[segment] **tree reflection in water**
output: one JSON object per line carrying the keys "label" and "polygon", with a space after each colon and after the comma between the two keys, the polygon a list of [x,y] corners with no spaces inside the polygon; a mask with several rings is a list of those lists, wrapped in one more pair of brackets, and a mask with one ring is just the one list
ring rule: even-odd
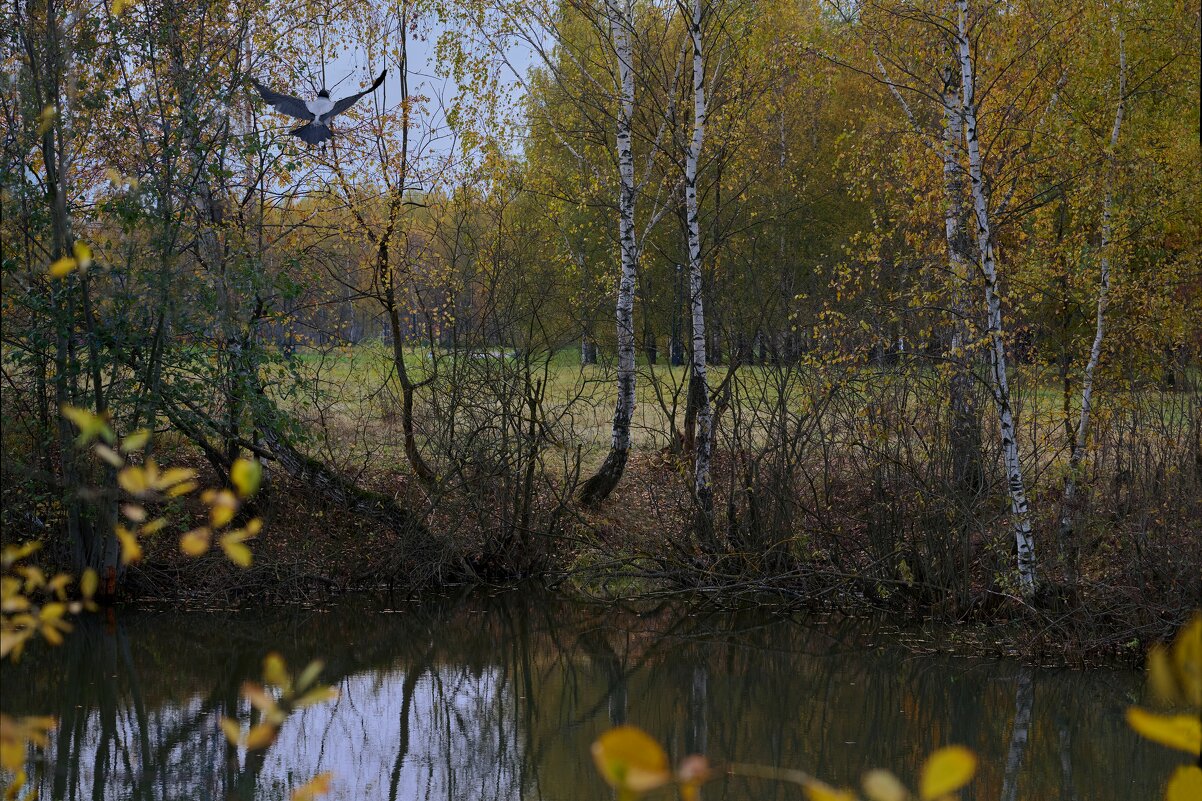
{"label": "tree reflection in water", "polygon": [[[612,724],[637,723],[666,745],[674,759],[701,750],[713,759],[802,768],[832,781],[851,784],[869,767],[888,766],[909,779],[924,755],[940,745],[959,742],[979,752],[982,768],[966,799],[1107,798],[1154,797],[1173,756],[1139,740],[1123,723],[1121,709],[1142,685],[1138,673],[1041,671],[993,661],[917,656],[875,644],[886,639],[860,621],[789,621],[757,613],[706,613],[675,605],[621,608],[576,604],[527,592],[447,598],[394,608],[381,598],[348,598],[328,610],[205,613],[125,610],[112,619],[90,618],[59,648],[34,647],[18,665],[3,665],[3,710],[11,714],[54,713],[61,720],[47,753],[28,770],[43,798],[218,801],[286,798],[289,790],[321,771],[333,771],[335,799],[609,799],[609,791],[593,776],[588,744]],[[239,695],[241,682],[258,676],[262,656],[277,649],[291,665],[326,659],[325,681],[340,688],[339,700],[293,714],[269,750],[249,754],[228,745],[217,724],[223,714],[252,724],[254,712]],[[707,786],[706,799],[799,799],[795,788],[734,778]]]}

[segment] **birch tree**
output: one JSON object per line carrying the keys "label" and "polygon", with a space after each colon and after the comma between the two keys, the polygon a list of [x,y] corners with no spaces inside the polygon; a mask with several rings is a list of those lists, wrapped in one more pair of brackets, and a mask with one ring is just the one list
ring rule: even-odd
{"label": "birch tree", "polygon": [[1017,548],[1017,564],[1021,593],[1028,598],[1034,595],[1036,562],[1031,520],[1010,392],[1001,304],[998,292],[998,269],[979,137],[974,65],[971,42],[968,0],[957,0],[957,18],[956,39],[960,68],[962,109],[980,269],[984,284],[984,296],[992,389],[999,423],[1003,459],[1011,510],[1011,525]]}
{"label": "birch tree", "polygon": [[692,347],[690,367],[690,391],[693,395],[696,412],[696,427],[694,459],[694,489],[701,517],[700,526],[708,533],[712,515],[712,491],[710,475],[710,465],[712,442],[712,411],[707,378],[706,339],[707,335],[703,293],[701,240],[697,186],[698,169],[705,133],[707,115],[702,0],[691,0],[688,10],[688,26],[692,52],[692,87],[693,109],[692,133],[686,157],[684,191],[685,195],[689,267],[689,296],[692,330]]}
{"label": "birch tree", "polygon": [[[526,93],[527,114],[538,131],[549,134],[553,144],[593,186],[614,186],[612,207],[616,213],[618,270],[614,314],[616,337],[616,393],[608,454],[596,472],[580,485],[578,497],[585,506],[599,503],[611,493],[623,476],[631,445],[631,429],[636,399],[634,312],[640,258],[645,240],[671,206],[654,166],[669,124],[656,119],[650,132],[637,129],[636,89],[648,87],[650,79],[639,70],[640,46],[650,38],[649,27],[662,34],[667,22],[653,13],[644,15],[632,0],[607,0],[603,2],[515,3],[504,0],[484,0],[464,7],[465,28],[442,43],[455,64],[489,62],[489,70],[499,61]],[[529,52],[539,66],[529,73],[508,57],[509,49],[515,44]],[[613,161],[612,174],[593,155],[598,148]],[[637,201],[649,187],[655,191],[646,208]],[[458,77],[468,69],[461,66],[451,72]],[[551,101],[571,101],[567,108]]]}
{"label": "birch tree", "polygon": [[1111,286],[1111,250],[1116,152],[1126,108],[1127,82],[1127,69],[1124,32],[1121,28],[1118,32],[1118,96],[1105,159],[1107,172],[1106,187],[1102,203],[1101,237],[1098,249],[1100,271],[1096,307],[1094,334],[1088,360],[1082,377],[1081,404],[1075,437],[1071,446],[1068,474],[1065,481],[1059,534],[1061,550],[1069,548],[1076,520],[1078,486],[1082,464],[1086,455],[1093,398],[1094,375],[1101,358],[1105,329],[1105,322]]}
{"label": "birch tree", "polygon": [[950,340],[945,354],[952,368],[948,389],[951,420],[948,442],[952,466],[952,482],[961,505],[965,505],[978,486],[981,478],[980,431],[973,393],[973,372],[970,354],[971,336],[969,322],[972,316],[968,290],[973,255],[963,206],[964,170],[961,161],[964,149],[964,118],[957,52],[948,53],[948,64],[938,77],[939,91],[917,90],[918,94],[937,98],[941,135],[937,139],[925,128],[901,90],[916,91],[911,87],[902,87],[894,81],[880,54],[874,49],[876,67],[914,132],[920,137],[928,150],[938,154],[941,163],[943,223],[943,243],[947,265],[948,283],[946,302],[952,318]]}
{"label": "birch tree", "polygon": [[619,180],[618,197],[620,274],[615,313],[617,336],[617,395],[613,419],[610,450],[604,462],[594,475],[581,484],[579,499],[587,505],[603,501],[615,487],[623,474],[631,446],[631,424],[635,407],[635,366],[634,299],[639,254],[635,234],[635,188],[632,128],[634,109],[633,29],[634,21],[632,0],[606,0],[606,10],[617,66],[618,91],[615,133]]}

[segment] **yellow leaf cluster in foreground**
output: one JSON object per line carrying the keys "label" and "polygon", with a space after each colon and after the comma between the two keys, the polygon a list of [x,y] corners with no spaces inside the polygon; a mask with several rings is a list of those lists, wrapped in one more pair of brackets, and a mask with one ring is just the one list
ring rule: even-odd
{"label": "yellow leaf cluster in foreground", "polygon": [[1202,798],[1202,611],[1195,611],[1189,622],[1180,630],[1170,646],[1157,645],[1150,649],[1147,660],[1148,682],[1153,701],[1173,711],[1166,713],[1153,712],[1139,707],[1130,707],[1126,714],[1127,723],[1140,735],[1158,744],[1190,754],[1197,764],[1185,765],[1176,769],[1166,786],[1165,801],[1197,801]]}
{"label": "yellow leaf cluster in foreground", "polygon": [[[694,755],[685,758],[675,772],[670,769],[667,753],[657,741],[638,727],[627,725],[605,731],[592,745],[593,760],[602,778],[617,791],[621,801],[630,801],[675,782],[683,801],[692,801],[698,797],[698,788],[714,775],[705,757]],[[948,746],[933,753],[925,762],[921,772],[919,792],[913,795],[896,776],[886,770],[872,770],[864,776],[862,788],[869,801],[906,801],[916,798],[926,801],[949,799],[972,780],[977,770],[977,756],[963,746]],[[755,766],[730,766],[729,773],[770,777],[802,785],[809,801],[858,801],[853,790],[831,786],[799,771],[791,770],[759,769]]]}
{"label": "yellow leaf cluster in foreground", "polygon": [[72,255],[60,257],[50,265],[48,273],[51,278],[59,279],[63,278],[77,270],[84,271],[92,264],[93,258],[92,250],[87,244],[76,241],[72,248]]}
{"label": "yellow leaf cluster in foreground", "polygon": [[[260,714],[260,720],[243,733],[241,724],[236,720],[223,717],[220,725],[230,743],[252,751],[265,749],[274,742],[280,727],[293,711],[337,698],[337,690],[316,683],[324,664],[319,661],[312,662],[295,678],[290,674],[282,657],[274,652],[264,657],[262,674],[264,685],[246,681],[241,688],[242,694]],[[274,693],[268,688],[276,688]]]}

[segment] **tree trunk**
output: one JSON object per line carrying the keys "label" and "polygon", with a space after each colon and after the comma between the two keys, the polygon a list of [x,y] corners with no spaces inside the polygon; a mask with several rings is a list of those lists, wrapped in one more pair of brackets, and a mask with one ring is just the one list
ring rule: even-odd
{"label": "tree trunk", "polygon": [[[1096,313],[1095,332],[1089,357],[1082,379],[1080,414],[1070,456],[1069,470],[1065,482],[1059,536],[1062,553],[1069,553],[1077,511],[1077,497],[1081,466],[1085,456],[1093,401],[1092,396],[1094,375],[1100,360],[1104,335],[1105,314],[1108,306],[1110,285],[1113,191],[1115,154],[1125,110],[1126,78],[1126,61],[1123,32],[1119,30],[1119,94],[1107,156],[1110,172],[1103,201],[1100,245],[1099,250],[1100,274]],[[1072,573],[1073,567],[1071,557],[1067,567]]]}
{"label": "tree trunk", "polygon": [[697,174],[705,130],[707,112],[702,35],[702,13],[701,0],[692,0],[689,28],[693,51],[693,128],[685,165],[685,194],[689,259],[689,293],[692,328],[692,349],[690,371],[690,390],[696,401],[696,432],[694,440],[694,490],[698,506],[697,528],[705,546],[711,545],[712,519],[711,453],[712,413],[707,378],[706,341],[706,322],[704,310],[701,243],[697,189]]}
{"label": "tree trunk", "polygon": [[1033,673],[1030,668],[1023,666],[1020,670],[1016,680],[1015,712],[1003,779],[1002,801],[1015,801],[1018,797],[1018,782],[1026,749],[1029,741],[1034,702]]}
{"label": "tree trunk", "polygon": [[1034,595],[1036,561],[1028,503],[1009,389],[1001,307],[997,284],[997,267],[978,136],[973,66],[968,28],[968,0],[957,0],[958,14],[958,42],[963,110],[980,262],[984,280],[988,335],[991,343],[990,358],[994,398],[997,410],[1011,508],[1012,528],[1017,548],[1017,566],[1022,595],[1029,598]]}
{"label": "tree trunk", "polygon": [[596,365],[598,360],[597,345],[595,341],[589,333],[585,333],[582,337],[581,342],[581,362],[582,366],[589,366]]}
{"label": "tree trunk", "polygon": [[414,403],[417,386],[410,377],[404,359],[404,337],[401,317],[396,295],[396,272],[392,267],[389,248],[391,238],[397,227],[403,206],[409,166],[409,135],[410,113],[408,82],[407,41],[409,7],[407,2],[400,4],[400,55],[399,64],[402,118],[400,165],[399,176],[390,196],[388,223],[377,244],[377,274],[383,289],[383,302],[391,330],[393,364],[401,391],[401,405],[400,416],[405,454],[417,478],[427,489],[435,483],[435,474],[423,457],[417,445],[414,422]]}
{"label": "tree trunk", "polygon": [[603,464],[595,474],[581,484],[578,499],[586,506],[601,502],[610,494],[621,478],[628,458],[630,445],[630,428],[635,406],[635,346],[633,311],[638,255],[635,237],[635,196],[632,127],[634,102],[633,48],[632,44],[633,10],[630,0],[608,0],[607,11],[618,66],[619,96],[616,135],[619,175],[619,237],[621,272],[615,313],[617,334],[617,396],[612,426],[611,448]]}
{"label": "tree trunk", "polygon": [[950,69],[944,77],[943,113],[944,117],[943,163],[945,240],[951,289],[950,302],[953,318],[949,357],[952,373],[949,384],[951,423],[949,435],[952,486],[960,520],[957,526],[960,540],[956,554],[950,554],[949,563],[960,562],[956,574],[964,591],[962,601],[967,602],[968,574],[970,558],[968,537],[971,523],[973,501],[982,484],[980,428],[973,392],[972,362],[967,352],[970,315],[968,297],[970,250],[962,201],[964,187],[960,153],[963,146],[963,115],[955,73]]}
{"label": "tree trunk", "polygon": [[405,453],[415,475],[423,485],[429,487],[434,483],[435,475],[420,452],[416,440],[414,421],[414,404],[416,387],[408,373],[404,357],[404,344],[401,319],[395,296],[395,275],[389,261],[387,233],[378,248],[378,266],[384,286],[383,300],[392,334],[392,358],[401,392],[401,403],[400,418]]}

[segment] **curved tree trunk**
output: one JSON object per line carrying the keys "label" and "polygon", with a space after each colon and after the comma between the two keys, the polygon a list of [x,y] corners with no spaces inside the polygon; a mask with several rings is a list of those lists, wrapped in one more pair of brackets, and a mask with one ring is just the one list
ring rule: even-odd
{"label": "curved tree trunk", "polygon": [[616,305],[617,351],[617,397],[613,419],[610,451],[600,469],[580,486],[578,497],[585,506],[602,502],[612,491],[622,477],[630,450],[630,429],[635,406],[635,343],[633,313],[638,248],[635,238],[635,197],[632,125],[634,102],[633,50],[632,43],[633,10],[630,0],[608,0],[607,11],[618,66],[619,96],[616,135],[619,175],[619,237],[621,272]]}

